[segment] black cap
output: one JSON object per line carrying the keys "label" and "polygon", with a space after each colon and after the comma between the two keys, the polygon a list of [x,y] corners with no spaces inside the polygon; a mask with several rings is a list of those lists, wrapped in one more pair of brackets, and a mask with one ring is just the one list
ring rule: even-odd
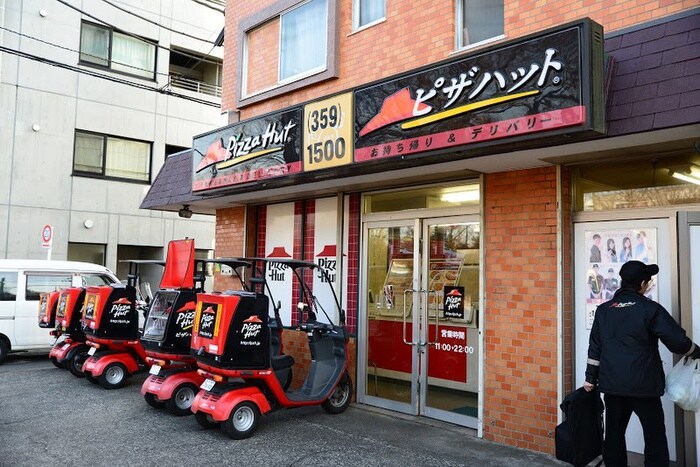
{"label": "black cap", "polygon": [[626,282],[639,283],[645,280],[650,280],[652,276],[658,274],[660,268],[655,264],[646,264],[642,262],[634,260],[632,260],[625,263],[621,268],[619,273],[621,278]]}

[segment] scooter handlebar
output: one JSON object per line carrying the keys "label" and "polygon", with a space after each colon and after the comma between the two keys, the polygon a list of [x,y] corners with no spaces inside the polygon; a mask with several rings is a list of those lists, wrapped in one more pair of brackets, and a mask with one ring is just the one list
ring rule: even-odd
{"label": "scooter handlebar", "polygon": [[307,332],[311,332],[318,331],[322,333],[326,333],[332,331],[333,327],[332,325],[316,321],[310,321],[300,325],[300,327],[303,331]]}

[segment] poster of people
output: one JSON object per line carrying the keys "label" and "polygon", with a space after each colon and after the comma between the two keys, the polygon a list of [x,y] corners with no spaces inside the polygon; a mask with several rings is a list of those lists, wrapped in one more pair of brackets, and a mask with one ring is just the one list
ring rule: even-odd
{"label": "poster of people", "polygon": [[[591,330],[596,307],[600,304],[611,299],[616,291],[620,286],[619,270],[624,263],[630,260],[636,260],[649,264],[656,262],[657,242],[657,233],[654,227],[644,229],[624,229],[585,231],[586,253],[586,312],[586,328]],[[658,300],[658,291],[655,283],[646,295],[653,300]]]}

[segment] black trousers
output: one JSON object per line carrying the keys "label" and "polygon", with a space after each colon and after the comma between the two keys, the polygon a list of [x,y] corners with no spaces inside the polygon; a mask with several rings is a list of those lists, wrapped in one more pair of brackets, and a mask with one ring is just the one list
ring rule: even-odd
{"label": "black trousers", "polygon": [[660,397],[630,397],[605,394],[605,437],[603,453],[604,462],[606,467],[627,467],[627,449],[625,439],[626,430],[632,413],[636,414],[640,420],[643,431],[645,447],[644,454],[646,467],[669,467],[669,454],[665,429],[663,410]]}

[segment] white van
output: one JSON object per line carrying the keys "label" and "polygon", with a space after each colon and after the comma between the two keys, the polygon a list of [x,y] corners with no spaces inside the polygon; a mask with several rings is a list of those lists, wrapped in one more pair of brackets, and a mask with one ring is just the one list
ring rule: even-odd
{"label": "white van", "polygon": [[68,287],[106,285],[119,282],[118,278],[107,268],[96,264],[70,261],[26,260],[0,259],[0,364],[4,361],[9,351],[19,351],[49,349],[52,339],[49,334],[50,330],[38,326],[39,293],[49,292]]}

